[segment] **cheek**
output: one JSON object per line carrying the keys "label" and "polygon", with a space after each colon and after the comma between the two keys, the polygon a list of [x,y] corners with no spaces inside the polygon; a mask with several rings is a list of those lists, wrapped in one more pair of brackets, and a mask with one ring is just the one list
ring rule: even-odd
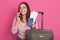
{"label": "cheek", "polygon": [[25,9],[24,12],[27,13],[27,9]]}
{"label": "cheek", "polygon": [[21,8],[20,11],[21,13]]}

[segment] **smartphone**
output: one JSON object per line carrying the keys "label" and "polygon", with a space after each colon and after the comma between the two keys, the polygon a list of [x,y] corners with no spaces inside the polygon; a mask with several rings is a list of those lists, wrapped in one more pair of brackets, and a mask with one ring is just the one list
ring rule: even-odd
{"label": "smartphone", "polygon": [[20,13],[18,17],[19,17],[20,19],[21,15]]}

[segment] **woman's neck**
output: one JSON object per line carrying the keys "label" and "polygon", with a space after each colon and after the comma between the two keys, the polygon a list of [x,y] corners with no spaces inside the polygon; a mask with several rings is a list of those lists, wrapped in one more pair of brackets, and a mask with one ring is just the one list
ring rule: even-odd
{"label": "woman's neck", "polygon": [[26,15],[21,16],[23,17],[23,22],[26,23],[27,22],[26,17]]}
{"label": "woman's neck", "polygon": [[22,15],[23,19],[26,19],[26,15]]}

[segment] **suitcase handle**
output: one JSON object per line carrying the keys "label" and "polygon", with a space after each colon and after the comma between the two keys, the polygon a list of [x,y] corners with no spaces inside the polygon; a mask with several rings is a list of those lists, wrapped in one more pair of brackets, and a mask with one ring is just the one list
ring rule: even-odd
{"label": "suitcase handle", "polygon": [[44,12],[37,11],[38,13],[42,15],[41,18],[41,29],[43,29],[43,18]]}

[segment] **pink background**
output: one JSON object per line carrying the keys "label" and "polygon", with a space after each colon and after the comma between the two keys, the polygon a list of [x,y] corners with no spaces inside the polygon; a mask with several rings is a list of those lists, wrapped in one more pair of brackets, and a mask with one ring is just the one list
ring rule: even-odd
{"label": "pink background", "polygon": [[[0,0],[0,40],[16,40],[16,36],[18,35],[13,35],[11,32],[11,28],[14,16],[16,16],[18,5],[19,3],[23,1],[27,2],[30,6],[31,10],[42,11],[45,13],[44,16],[44,29],[51,29],[53,31],[54,35],[54,40],[60,40],[60,0]],[[39,20],[41,19],[39,18],[38,18]],[[39,21],[38,24],[40,23]],[[39,24],[39,26],[40,26],[40,25]]]}

